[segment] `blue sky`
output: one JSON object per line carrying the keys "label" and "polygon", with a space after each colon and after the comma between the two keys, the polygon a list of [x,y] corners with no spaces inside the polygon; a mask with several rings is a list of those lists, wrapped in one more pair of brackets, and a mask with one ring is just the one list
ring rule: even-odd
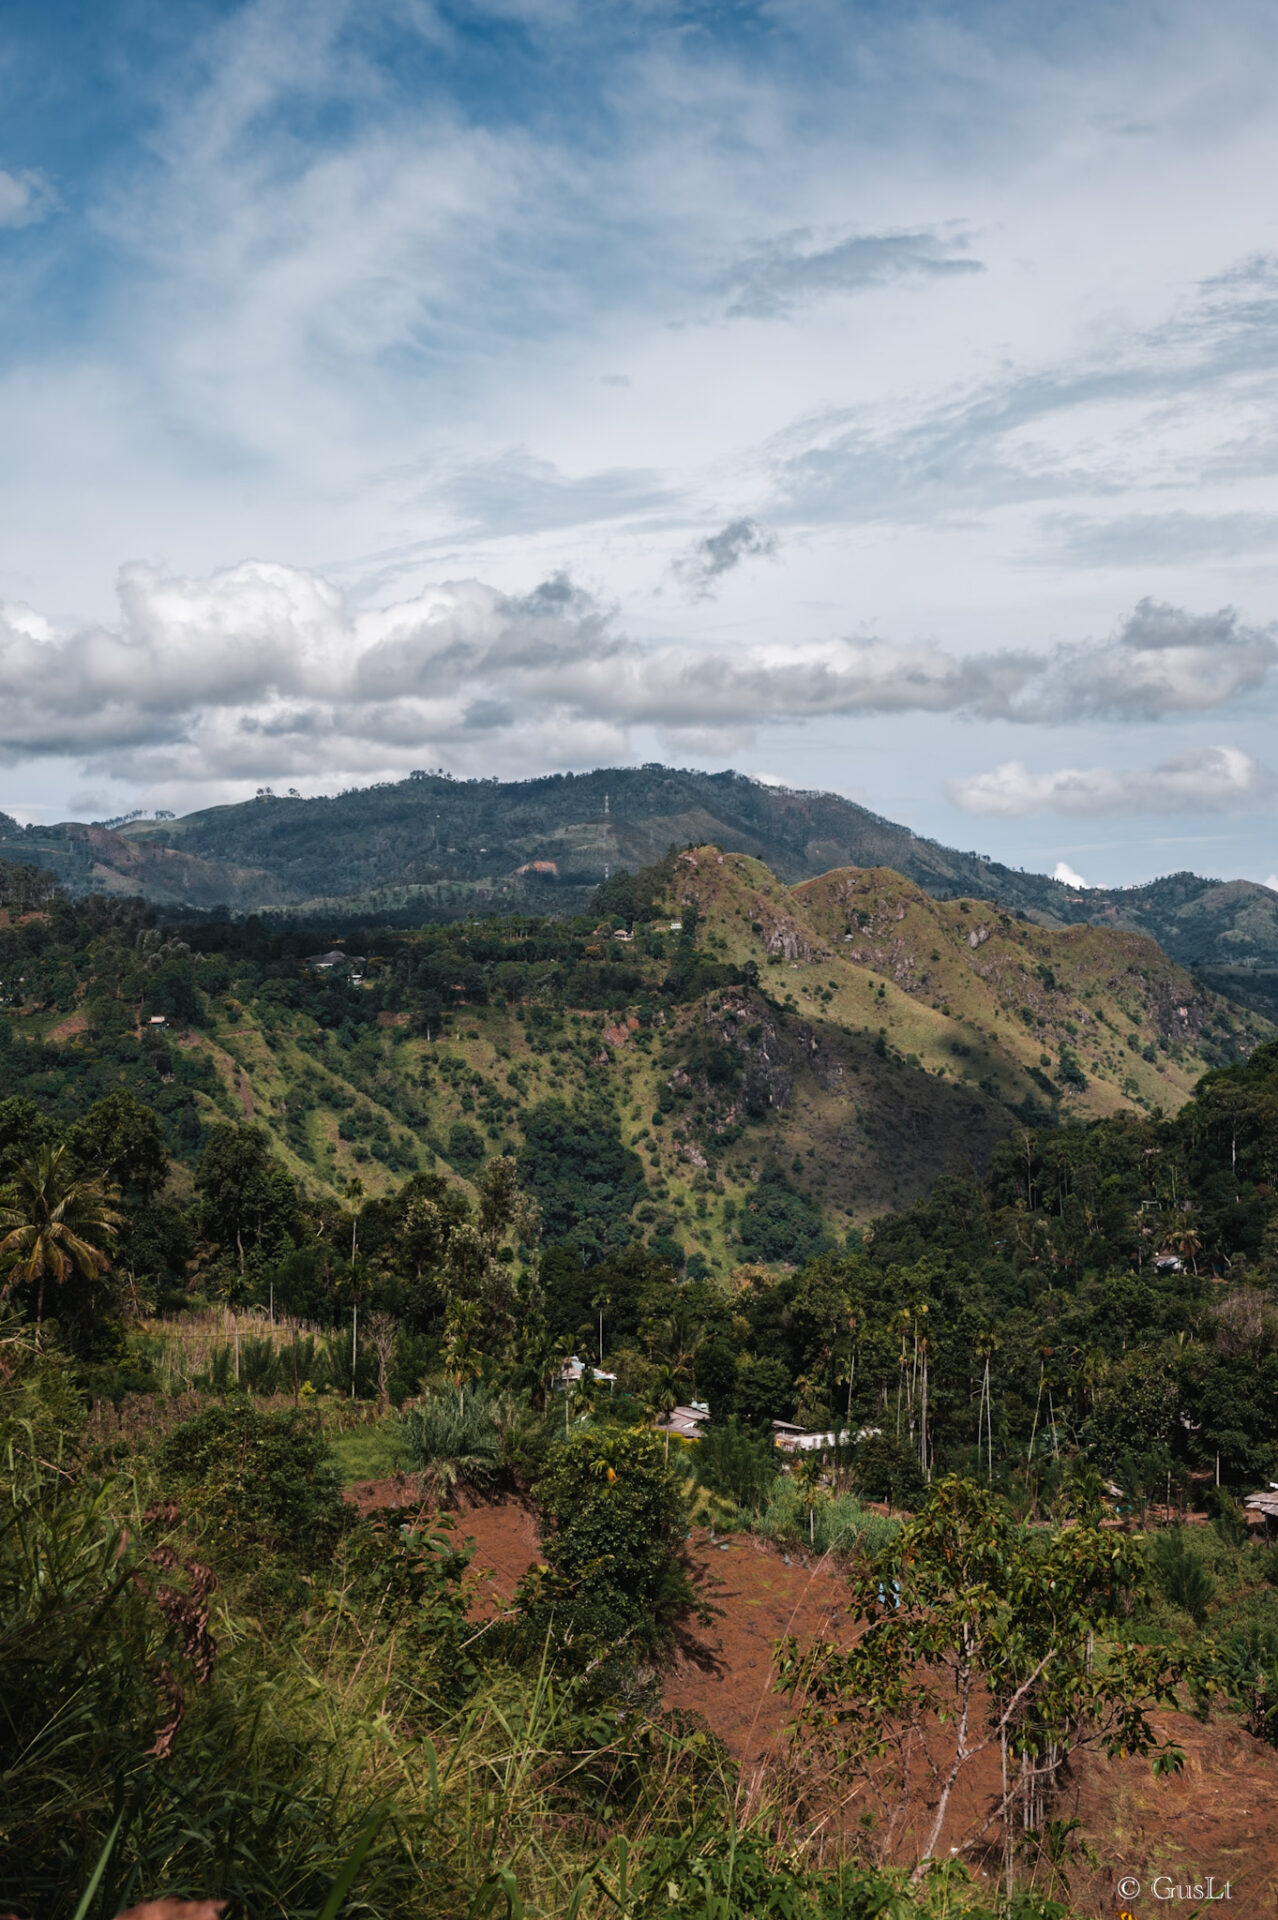
{"label": "blue sky", "polygon": [[1278,624],[1278,13],[1263,5],[1028,6],[528,0],[14,5],[0,13],[0,805],[27,818],[104,817],[137,805],[185,809],[273,784],[315,793],[434,765],[481,776],[660,758],[838,790],[950,843],[1109,884],[1180,868],[1265,879],[1276,871]]}

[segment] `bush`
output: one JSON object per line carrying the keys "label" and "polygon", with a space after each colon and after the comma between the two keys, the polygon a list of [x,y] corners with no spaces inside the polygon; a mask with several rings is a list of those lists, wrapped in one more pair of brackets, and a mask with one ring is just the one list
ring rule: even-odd
{"label": "bush", "polygon": [[656,1437],[633,1429],[622,1433],[581,1432],[551,1454],[548,1470],[533,1491],[539,1508],[546,1569],[527,1578],[520,1593],[521,1612],[538,1633],[550,1628],[560,1648],[579,1664],[657,1659],[669,1652],[681,1624],[700,1607],[682,1556],[687,1523],[686,1507]]}
{"label": "bush", "polygon": [[889,1506],[915,1511],[925,1502],[928,1492],[927,1483],[917,1460],[912,1452],[885,1434],[871,1434],[857,1444],[851,1457],[850,1474],[857,1492],[865,1499],[884,1500]]}
{"label": "bush", "polygon": [[775,1448],[770,1437],[742,1428],[734,1418],[725,1426],[706,1429],[694,1451],[693,1462],[697,1483],[733,1501],[741,1508],[751,1511],[765,1507],[780,1470]]}
{"label": "bush", "polygon": [[1157,1536],[1153,1550],[1154,1567],[1159,1584],[1166,1598],[1174,1605],[1190,1615],[1200,1626],[1216,1593],[1215,1582],[1200,1559],[1188,1546],[1181,1528],[1174,1528]]}
{"label": "bush", "polygon": [[400,1414],[400,1430],[409,1463],[426,1476],[436,1497],[462,1488],[488,1492],[500,1486],[510,1488],[529,1478],[544,1450],[540,1424],[521,1401],[511,1395],[476,1387],[440,1389],[429,1394]]}
{"label": "bush", "polygon": [[186,1493],[184,1504],[205,1532],[234,1558],[243,1559],[265,1552],[286,1556],[300,1564],[316,1564],[329,1554],[347,1519],[337,1469],[309,1416],[297,1411],[266,1413],[245,1402],[211,1408],[176,1430],[162,1446],[158,1460],[162,1475],[171,1476]]}
{"label": "bush", "polygon": [[878,1553],[899,1533],[899,1522],[869,1511],[852,1495],[831,1496],[821,1491],[809,1505],[797,1480],[785,1475],[776,1482],[766,1506],[752,1525],[755,1532],[782,1545],[822,1554],[833,1550],[843,1554]]}
{"label": "bush", "polygon": [[1278,1747],[1278,1632],[1254,1626],[1230,1636],[1220,1650],[1220,1672],[1225,1691],[1242,1705],[1249,1731],[1256,1737]]}

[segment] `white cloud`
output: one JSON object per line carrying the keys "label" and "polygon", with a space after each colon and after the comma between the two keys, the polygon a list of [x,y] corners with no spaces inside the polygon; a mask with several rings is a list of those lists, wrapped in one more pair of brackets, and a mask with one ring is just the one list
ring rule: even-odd
{"label": "white cloud", "polygon": [[[615,613],[561,574],[518,596],[474,580],[449,581],[385,608],[360,609],[318,574],[255,560],[201,579],[167,578],[137,563],[121,570],[119,624],[59,632],[25,607],[0,618],[0,756],[11,764],[43,755],[79,755],[91,776],[172,783],[379,774],[433,757],[472,769],[499,753],[507,765],[566,764],[627,751],[630,728],[654,727],[669,750],[721,758],[737,752],[763,724],[838,715],[956,713],[1033,724],[1090,716],[1122,720],[1205,711],[1263,684],[1276,657],[1273,639],[1225,614],[1200,617],[1142,602],[1111,644],[955,655],[936,646],[897,647],[879,639],[721,647],[640,644],[622,632]],[[1018,762],[958,783],[954,796],[968,809],[1011,816],[1044,806],[1074,812],[1234,805],[1261,792],[1267,776],[1235,748],[1219,748],[1143,775],[1069,771],[1032,776]]]}
{"label": "white cloud", "polygon": [[1254,811],[1271,805],[1278,791],[1278,777],[1236,746],[1217,746],[1185,753],[1147,771],[1065,768],[1036,774],[1019,761],[1009,761],[992,770],[947,783],[948,796],[965,811],[1010,819],[1045,810],[1075,816],[1134,813],[1198,813]]}
{"label": "white cloud", "polygon": [[1058,860],[1054,866],[1053,876],[1056,880],[1068,886],[1087,890],[1089,883],[1081,876],[1064,860]]}
{"label": "white cloud", "polygon": [[58,198],[50,183],[38,171],[30,170],[15,173],[0,169],[0,228],[20,228],[38,223],[58,206]]}

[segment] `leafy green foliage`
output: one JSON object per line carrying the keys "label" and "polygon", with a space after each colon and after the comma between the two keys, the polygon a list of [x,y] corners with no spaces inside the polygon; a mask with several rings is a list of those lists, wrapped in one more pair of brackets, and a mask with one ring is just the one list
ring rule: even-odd
{"label": "leafy green foliage", "polygon": [[[1176,1750],[1161,1743],[1148,1717],[1151,1709],[1172,1704],[1185,1680],[1206,1675],[1201,1663],[1121,1638],[1126,1602],[1145,1585],[1145,1569],[1139,1543],[1095,1528],[1077,1527],[1039,1541],[1020,1531],[990,1495],[954,1476],[938,1482],[925,1508],[852,1584],[852,1614],[865,1628],[848,1651],[825,1644],[807,1652],[791,1641],[783,1661],[783,1679],[795,1695],[802,1732],[862,1794],[900,1791],[911,1767],[924,1766],[936,1783],[930,1827],[920,1838],[920,1858],[934,1854],[957,1783],[983,1752],[1006,1743],[1011,1783],[996,1809],[982,1808],[972,1833],[1018,1806],[1023,1826],[1034,1827],[1067,1753],[1090,1741],[1110,1752],[1152,1754],[1158,1766],[1178,1763]],[[1106,1660],[1094,1659],[1095,1638],[1112,1635]]]}
{"label": "leafy green foliage", "polygon": [[678,1628],[699,1606],[681,1557],[687,1518],[684,1501],[655,1437],[644,1432],[596,1433],[580,1432],[554,1451],[533,1493],[539,1508],[546,1572],[529,1577],[521,1592],[520,1608],[536,1633],[551,1629],[558,1645],[582,1664],[603,1660],[610,1666],[665,1656]]}
{"label": "leafy green foliage", "polygon": [[335,1470],[313,1420],[300,1411],[263,1412],[249,1402],[213,1406],[176,1430],[160,1449],[159,1466],[166,1483],[180,1491],[182,1504],[212,1548],[241,1563],[262,1550],[312,1566],[329,1554],[346,1521]]}
{"label": "leafy green foliage", "polygon": [[1158,1534],[1155,1539],[1153,1553],[1156,1576],[1164,1594],[1171,1603],[1189,1614],[1198,1625],[1202,1624],[1216,1591],[1214,1580],[1188,1542],[1184,1529],[1172,1529]]}
{"label": "leafy green foliage", "polygon": [[436,1499],[462,1488],[489,1493],[527,1483],[546,1447],[541,1425],[515,1396],[480,1386],[437,1390],[424,1395],[401,1413],[399,1426],[404,1451],[413,1468],[422,1473]]}
{"label": "leafy green foliage", "polygon": [[694,1470],[698,1483],[750,1510],[765,1507],[780,1470],[780,1464],[770,1435],[764,1436],[732,1419],[724,1426],[711,1428],[699,1442],[694,1455]]}
{"label": "leafy green foliage", "polygon": [[[300,1662],[259,1660],[250,1635],[233,1634],[224,1650],[209,1629],[214,1579],[169,1533],[162,1510],[122,1527],[112,1513],[109,1488],[28,1486],[0,1514],[0,1901],[69,1920],[96,1865],[106,1857],[98,1911],[109,1914],[161,1892],[230,1897],[246,1911],[279,1917],[316,1912],[381,1797],[357,1757],[376,1749],[356,1717],[337,1730],[316,1713],[317,1677]],[[371,1540],[350,1569],[349,1597],[362,1596],[367,1621],[375,1627],[377,1594],[410,1642],[414,1669],[455,1682],[457,1659],[437,1657],[458,1641],[457,1569],[446,1545],[406,1537],[389,1544]],[[436,1812],[429,1800],[380,1828],[358,1878],[383,1914],[418,1912],[423,1897],[438,1911],[460,1915],[467,1896],[454,1891],[438,1845]],[[325,1623],[331,1641],[341,1631],[343,1615],[336,1608]]]}
{"label": "leafy green foliage", "polygon": [[779,1168],[765,1169],[740,1218],[740,1239],[747,1252],[760,1259],[802,1265],[831,1244],[818,1207],[792,1184]]}
{"label": "leafy green foliage", "polygon": [[295,1184],[274,1156],[265,1129],[249,1125],[220,1126],[213,1130],[195,1171],[195,1183],[200,1205],[200,1223],[203,1233],[229,1254],[234,1252],[242,1273],[250,1251],[260,1257],[279,1255],[287,1249],[299,1221]]}
{"label": "leafy green foliage", "polygon": [[543,1236],[549,1242],[574,1246],[591,1265],[625,1240],[630,1212],[645,1190],[640,1156],[623,1144],[616,1116],[601,1107],[589,1112],[574,1109],[561,1099],[550,1099],[529,1109],[523,1117],[524,1144],[518,1157],[520,1179],[541,1206]]}

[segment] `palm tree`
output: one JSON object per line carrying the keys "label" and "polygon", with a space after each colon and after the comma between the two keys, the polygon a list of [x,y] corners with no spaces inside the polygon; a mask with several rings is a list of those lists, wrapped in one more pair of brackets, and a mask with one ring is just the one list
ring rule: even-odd
{"label": "palm tree", "polygon": [[[658,1369],[648,1396],[648,1406],[653,1424],[663,1415],[670,1416],[679,1402],[679,1393],[683,1378],[676,1369],[667,1364]],[[670,1431],[667,1426],[665,1433],[665,1458],[669,1460]]]}
{"label": "palm tree", "polygon": [[124,1218],[116,1206],[120,1189],[96,1178],[77,1178],[65,1146],[44,1146],[20,1165],[0,1204],[0,1230],[8,1229],[0,1245],[0,1257],[16,1256],[5,1291],[15,1283],[37,1283],[37,1326],[42,1321],[46,1279],[49,1275],[61,1286],[75,1273],[90,1281],[109,1269],[107,1249],[113,1242]]}

